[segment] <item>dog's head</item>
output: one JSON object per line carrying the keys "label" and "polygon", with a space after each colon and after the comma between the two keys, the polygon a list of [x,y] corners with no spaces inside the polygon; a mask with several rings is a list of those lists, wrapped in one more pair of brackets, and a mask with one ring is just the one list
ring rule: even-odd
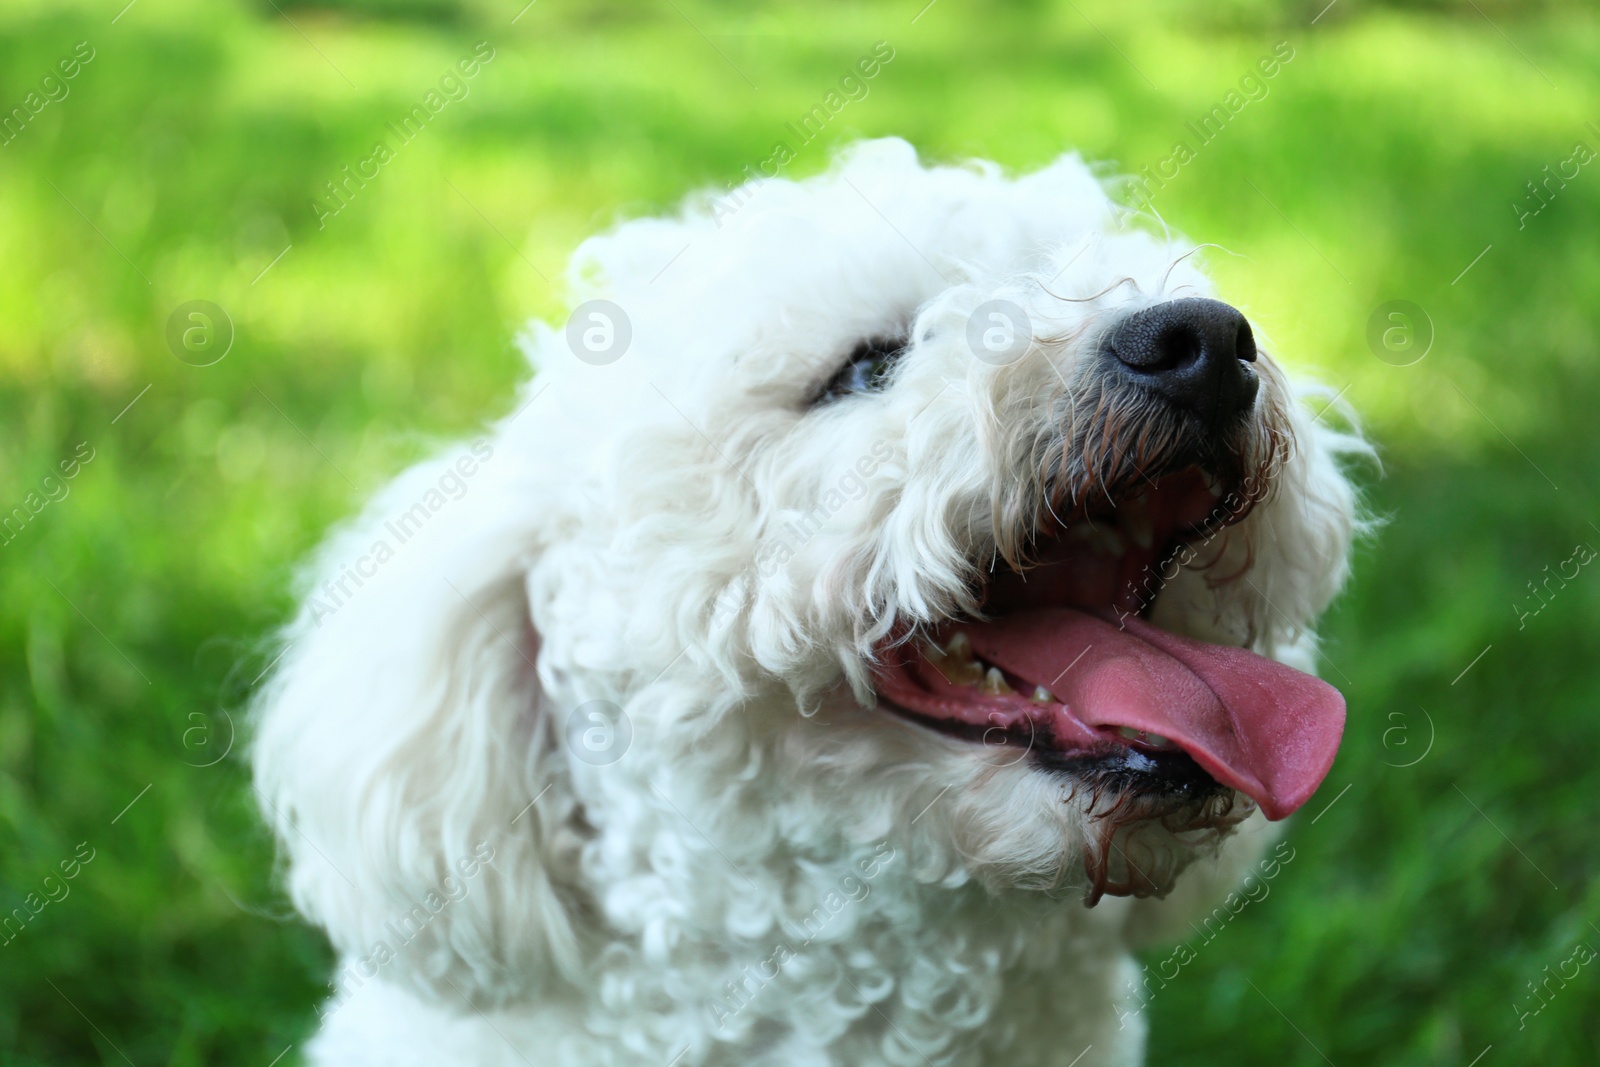
{"label": "dog's head", "polygon": [[[622,929],[655,946],[672,944],[681,925],[724,926],[734,895],[805,895],[746,877],[758,868],[785,887],[814,860],[887,839],[923,882],[1081,894],[1165,894],[1185,865],[1256,810],[1280,819],[1304,802],[1330,767],[1344,722],[1339,695],[1310,676],[1314,620],[1344,579],[1354,502],[1335,455],[1356,442],[1307,415],[1242,312],[1214,299],[1190,246],[1125,217],[1076,157],[1015,180],[991,168],[923,168],[903,142],[874,142],[811,182],[759,182],[665,220],[630,222],[584,246],[576,262],[579,310],[565,328],[535,327],[526,344],[539,372],[472,486],[331,619],[309,610],[267,705],[256,762],[266,804],[294,858],[297,899],[353,953],[380,931],[385,907],[412,899],[479,836],[500,843],[501,878],[433,928],[440,959],[527,969],[541,945],[579,972],[586,937]],[[325,574],[360,552],[438,473],[430,466],[401,482],[326,560]],[[727,866],[728,893],[713,892],[691,862],[700,852]]]}
{"label": "dog's head", "polygon": [[[588,394],[602,420],[586,503],[595,526],[573,528],[566,550],[596,566],[560,562],[534,613],[547,642],[558,629],[617,650],[608,686],[562,692],[568,703],[605,696],[624,705],[635,729],[663,731],[655,751],[709,762],[703,731],[727,731],[775,764],[786,790],[885,836],[916,818],[922,845],[993,885],[1081,885],[1091,903],[1103,893],[1164,894],[1185,862],[1257,808],[1280,819],[1304,802],[1330,767],[1343,727],[1343,702],[1332,688],[1269,657],[1309,666],[1311,622],[1344,577],[1352,497],[1330,456],[1338,437],[1309,423],[1243,313],[1211,297],[1189,245],[1120,224],[1113,203],[1075,158],[1015,181],[983,169],[923,169],[901,142],[860,147],[831,174],[807,183],[756,185],[671,223],[634,223],[588,245],[581,260],[612,307],[595,314],[626,317],[631,347],[614,363],[594,367],[571,330],[535,346],[555,396]],[[701,705],[662,713],[675,677]],[[599,574],[616,614],[592,612]],[[637,678],[641,648],[666,676]],[[601,631],[631,611],[624,640]]]}

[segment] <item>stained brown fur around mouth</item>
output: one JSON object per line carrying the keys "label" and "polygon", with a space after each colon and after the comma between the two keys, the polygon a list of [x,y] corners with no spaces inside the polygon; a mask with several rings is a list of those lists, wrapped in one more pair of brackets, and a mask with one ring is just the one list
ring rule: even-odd
{"label": "stained brown fur around mouth", "polygon": [[1181,412],[1131,383],[1097,374],[1087,375],[1052,401],[1063,433],[1038,443],[1029,465],[1038,473],[995,500],[996,550],[1006,563],[1018,571],[1028,566],[1031,544],[1052,526],[1063,527],[1099,512],[1114,511],[1119,501],[1152,485],[1163,476],[1193,465],[1202,468],[1218,484],[1219,508],[1202,526],[1202,534],[1236,524],[1270,496],[1295,447],[1287,403],[1288,387],[1276,365],[1263,354],[1253,365],[1262,382],[1253,411],[1219,434],[1209,433],[1194,416]]}
{"label": "stained brown fur around mouth", "polygon": [[[884,701],[895,713],[942,733],[993,748],[1013,748],[1036,767],[1059,775],[1066,784],[1062,802],[1080,804],[1087,817],[1082,854],[1086,884],[1083,901],[1092,908],[1105,896],[1163,897],[1171,889],[1182,869],[1256,810],[1255,803],[1216,781],[1182,751],[1153,752],[1108,742],[1103,749],[1062,753],[1044,737],[1012,731],[927,717]],[[1149,831],[1195,835],[1180,848],[1155,846],[1144,838]]]}
{"label": "stained brown fur around mouth", "polygon": [[[1083,905],[1093,907],[1105,896],[1162,897],[1170,890],[1183,866],[1204,851],[1205,837],[1215,844],[1256,809],[1254,803],[1215,781],[1182,752],[1151,754],[1119,749],[1104,754],[1076,756],[1063,760],[1041,751],[1036,760],[1042,766],[1065,772],[1070,783],[1064,800],[1081,802],[1089,818],[1082,850],[1087,885]],[[1181,849],[1148,847],[1142,836],[1156,828],[1169,835],[1198,834],[1203,837]]]}

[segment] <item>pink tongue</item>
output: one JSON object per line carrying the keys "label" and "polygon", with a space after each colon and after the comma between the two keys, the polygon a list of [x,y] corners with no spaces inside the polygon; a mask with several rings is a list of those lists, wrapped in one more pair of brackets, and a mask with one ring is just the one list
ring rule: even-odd
{"label": "pink tongue", "polygon": [[977,656],[1054,693],[1073,716],[1092,727],[1130,727],[1163,736],[1177,743],[1215,779],[1252,797],[1271,820],[1283,819],[1310,798],[1332,765],[1342,735],[1345,713],[1343,696],[1325,682],[1245,650],[1201,642],[1167,633],[1133,616],[1111,621],[1074,609],[1056,607],[1019,612],[966,628]]}

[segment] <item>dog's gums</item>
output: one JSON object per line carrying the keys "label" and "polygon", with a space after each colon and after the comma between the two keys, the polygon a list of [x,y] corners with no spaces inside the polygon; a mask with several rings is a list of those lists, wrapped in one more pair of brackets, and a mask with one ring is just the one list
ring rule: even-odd
{"label": "dog's gums", "polygon": [[[1169,634],[1145,619],[1156,599],[1140,591],[1140,576],[1160,570],[1203,528],[1237,520],[1237,514],[1218,514],[1219,497],[1200,470],[1191,467],[1093,514],[1083,513],[1034,540],[1032,566],[1020,571],[1001,566],[991,573],[981,618],[951,620],[927,632],[886,641],[875,677],[878,693],[888,707],[946,732],[995,745],[1020,746],[1048,765],[1092,772],[1103,763],[1123,769],[1128,794],[1196,793],[1196,782],[1183,766],[1253,800],[1270,819],[1282,819],[1306,801],[1330,768],[1342,734],[1345,704],[1336,689],[1317,679],[1249,651]],[[1112,823],[1147,816],[1124,806]],[[1218,808],[1213,816],[1226,821],[1232,809]]]}

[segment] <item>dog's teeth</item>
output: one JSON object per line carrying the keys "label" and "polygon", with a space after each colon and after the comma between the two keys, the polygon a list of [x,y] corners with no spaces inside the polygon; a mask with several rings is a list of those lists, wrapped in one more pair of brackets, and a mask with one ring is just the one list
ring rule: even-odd
{"label": "dog's teeth", "polygon": [[1056,699],[1044,686],[1036,686],[1030,698],[1033,703],[1044,705],[1057,703]]}
{"label": "dog's teeth", "polygon": [[1124,726],[1118,728],[1118,733],[1128,739],[1137,741],[1153,749],[1168,749],[1177,747],[1173,741],[1159,734],[1151,733],[1131,727]]}
{"label": "dog's teeth", "polygon": [[952,684],[970,686],[982,683],[985,676],[985,665],[974,657],[970,640],[965,633],[956,633],[942,650],[930,645],[928,659],[948,682]]}
{"label": "dog's teeth", "polygon": [[941,672],[947,680],[956,685],[969,686],[977,686],[983,681],[985,674],[983,665],[977,661],[970,661],[965,663],[955,663],[941,668]]}
{"label": "dog's teeth", "polygon": [[986,695],[1008,695],[1014,692],[1012,688],[1005,680],[1001,671],[995,667],[989,667],[985,673],[981,689]]}

